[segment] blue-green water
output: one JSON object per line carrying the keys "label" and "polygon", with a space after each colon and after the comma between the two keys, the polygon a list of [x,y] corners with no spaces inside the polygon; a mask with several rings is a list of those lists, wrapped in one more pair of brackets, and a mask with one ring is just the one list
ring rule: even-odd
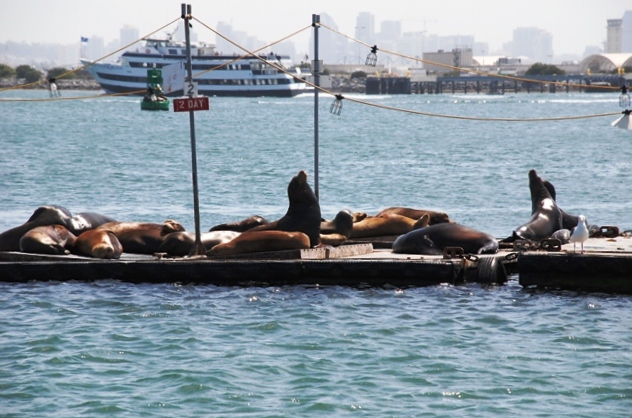
{"label": "blue-green water", "polygon": [[[525,291],[514,277],[506,286],[485,288],[478,285],[433,287],[403,290],[332,287],[235,288],[177,285],[132,285],[115,281],[11,284],[0,283],[0,416],[182,416],[296,417],[301,416],[628,416],[632,406],[632,296]],[[570,121],[522,123],[470,121],[425,117],[372,108],[345,101],[341,117],[327,113],[332,99],[321,96],[319,186],[322,211],[327,218],[344,208],[372,213],[388,206],[400,205],[447,211],[456,221],[502,237],[527,220],[531,209],[527,173],[532,167],[557,187],[559,205],[572,214],[584,213],[590,223],[631,228],[632,133],[609,126],[616,116]],[[66,102],[0,102],[0,231],[23,223],[40,204],[60,204],[74,212],[97,211],[122,220],[159,222],[172,217],[193,230],[193,205],[188,114],[140,112],[139,98],[101,98]],[[257,213],[273,220],[285,213],[287,181],[301,169],[307,170],[313,187],[313,98],[286,99],[211,98],[211,112],[196,112],[197,146],[202,229]],[[368,97],[374,103],[434,113],[486,117],[542,117],[617,113],[617,95],[555,94]],[[0,97],[47,97],[45,92],[2,93]]]}

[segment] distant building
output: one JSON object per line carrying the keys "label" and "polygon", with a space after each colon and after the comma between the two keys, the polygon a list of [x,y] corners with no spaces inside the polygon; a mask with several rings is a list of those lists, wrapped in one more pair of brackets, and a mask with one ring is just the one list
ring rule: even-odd
{"label": "distant building", "polygon": [[[129,25],[124,25],[120,30],[120,47],[123,47],[132,43],[139,40],[139,30],[136,28]],[[134,49],[139,46],[137,45],[133,46],[128,49]]]}
{"label": "distant building", "polygon": [[[321,29],[319,31],[319,59],[323,60],[324,64],[340,64],[345,63],[349,45],[347,39],[329,30]],[[321,23],[337,31],[340,30],[339,29],[332,17],[327,14],[323,13],[320,16]],[[312,32],[310,36],[309,52],[310,60],[313,59],[314,47],[314,36]],[[357,57],[363,64],[366,57],[366,53],[363,58]]]}
{"label": "distant building", "polygon": [[622,47],[620,52],[632,52],[632,10],[627,10],[624,14],[622,20]]}
{"label": "distant building", "polygon": [[355,38],[359,40],[368,44],[375,44],[375,18],[373,14],[366,12],[362,12],[358,14],[356,19]]}
{"label": "distant building", "polygon": [[622,41],[623,29],[622,25],[623,21],[622,19],[608,19],[607,22],[607,32],[605,52],[608,53],[620,53],[622,50]]}
{"label": "distant building", "polygon": [[424,68],[429,72],[433,71],[439,73],[446,73],[454,71],[458,71],[454,68],[472,67],[473,63],[473,56],[472,51],[469,47],[464,49],[456,48],[451,51],[440,50],[436,52],[423,53],[424,64]]}
{"label": "distant building", "polygon": [[552,43],[552,35],[547,31],[533,27],[524,27],[513,30],[512,51],[512,56],[526,56],[530,62],[551,63],[553,54]]}

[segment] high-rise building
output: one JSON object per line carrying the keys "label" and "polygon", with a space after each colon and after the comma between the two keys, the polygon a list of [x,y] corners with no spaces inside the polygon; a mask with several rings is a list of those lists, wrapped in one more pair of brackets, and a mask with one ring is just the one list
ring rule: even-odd
{"label": "high-rise building", "polygon": [[368,44],[375,44],[375,22],[374,15],[370,13],[366,12],[362,12],[358,14],[356,19],[355,38],[359,40]]}
{"label": "high-rise building", "polygon": [[[320,29],[319,32],[319,59],[323,61],[326,64],[340,64],[345,62],[346,57],[348,50],[348,43],[346,39],[331,31]],[[323,13],[320,16],[320,22],[337,31],[339,30],[332,17],[327,14]],[[314,36],[313,33],[310,37],[309,52],[310,60],[313,59],[314,47]],[[364,58],[362,58],[362,62],[364,62]]]}
{"label": "high-rise building", "polygon": [[632,10],[627,10],[624,14],[622,20],[622,39],[621,52],[632,52]]}
{"label": "high-rise building", "polygon": [[525,57],[530,62],[551,63],[553,54],[552,43],[552,35],[547,31],[533,27],[516,28],[513,32],[512,53],[513,57]]}
{"label": "high-rise building", "polygon": [[608,53],[620,53],[622,50],[622,19],[607,19],[607,34],[605,52]]}
{"label": "high-rise building", "polygon": [[122,47],[130,44],[134,42],[139,40],[139,30],[136,28],[129,25],[124,25],[120,30],[120,46]]}

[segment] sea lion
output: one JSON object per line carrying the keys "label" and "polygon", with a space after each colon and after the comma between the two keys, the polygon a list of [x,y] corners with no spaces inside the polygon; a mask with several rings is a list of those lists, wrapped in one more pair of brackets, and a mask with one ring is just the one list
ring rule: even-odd
{"label": "sea lion", "polygon": [[113,222],[117,220],[108,216],[97,213],[91,212],[80,212],[69,219],[66,227],[74,234],[78,236],[83,232],[97,227],[106,223]]}
{"label": "sea lion", "polygon": [[77,238],[75,235],[62,225],[47,225],[35,227],[29,230],[20,238],[19,243],[20,251],[28,253],[61,255],[62,254],[69,254],[71,249],[74,245]]}
{"label": "sea lion", "polygon": [[289,207],[286,213],[282,218],[264,225],[257,226],[246,231],[245,234],[255,231],[271,230],[292,231],[297,231],[305,233],[310,239],[310,245],[313,247],[319,244],[321,213],[319,203],[311,188],[307,182],[307,173],[302,170],[290,180],[287,190],[289,201]]}
{"label": "sea lion", "polygon": [[[562,215],[562,227],[571,231],[577,226],[579,220],[578,216],[572,215],[567,213],[560,208],[560,211]],[[547,189],[553,200],[557,202],[556,197],[556,190],[552,183],[547,180],[543,180],[543,184]],[[534,212],[535,210],[533,207],[532,209]]]}
{"label": "sea lion", "polygon": [[470,254],[492,254],[497,252],[498,248],[498,242],[492,235],[455,223],[440,223],[412,231],[398,237],[394,242],[392,248],[392,253],[436,255],[443,253],[444,248],[449,247],[459,247],[463,248],[464,252]]}
{"label": "sea lion", "polygon": [[118,259],[123,254],[124,249],[114,232],[107,229],[98,228],[96,229],[90,229],[80,234],[77,238],[74,248],[73,253],[80,255],[96,258],[105,259]]}
{"label": "sea lion", "polygon": [[[195,247],[195,233],[183,231],[179,231],[170,233],[164,236],[164,240],[156,252],[165,253],[175,256],[185,256],[190,255]],[[200,234],[201,243],[207,251],[211,249],[216,245],[228,242],[232,240],[241,234],[240,232],[228,230],[217,230]]]}
{"label": "sea lion", "polygon": [[443,212],[439,212],[427,210],[409,208],[405,207],[389,207],[379,212],[376,216],[378,217],[382,217],[386,215],[395,214],[407,217],[416,220],[420,218],[425,214],[429,214],[429,225],[432,225],[440,223],[448,223],[452,222],[447,214]]}
{"label": "sea lion", "polygon": [[30,230],[38,226],[55,225],[61,225],[65,227],[72,215],[68,210],[60,206],[52,205],[38,207],[27,221],[23,224],[5,231],[0,234],[0,251],[20,251],[20,240],[23,235]]}
{"label": "sea lion", "polygon": [[172,232],[185,231],[184,226],[173,220],[166,220],[163,224],[151,223],[127,222],[112,222],[104,224],[96,228],[98,230],[108,230],[114,233],[123,247],[124,251],[128,253],[147,254],[153,254],[158,251],[166,236]]}
{"label": "sea lion", "polygon": [[253,215],[248,218],[239,221],[227,223],[216,225],[210,228],[209,232],[216,231],[229,231],[244,232],[256,226],[264,225],[270,222],[259,215]]}
{"label": "sea lion", "polygon": [[537,174],[536,170],[533,169],[529,171],[529,185],[532,203],[532,215],[528,221],[513,231],[513,235],[508,240],[522,239],[538,241],[550,237],[553,233],[562,228],[562,215],[560,210],[541,178]]}
{"label": "sea lion", "polygon": [[412,219],[401,215],[392,214],[379,217],[367,217],[361,221],[354,224],[351,234],[351,238],[361,238],[404,234],[413,230],[428,226],[429,215],[425,214],[417,220]]}
{"label": "sea lion", "polygon": [[207,252],[207,256],[218,257],[261,252],[289,250],[310,248],[311,244],[311,240],[305,233],[297,231],[292,232],[277,230],[261,230],[259,231],[250,231],[241,234],[234,239],[226,243],[216,245],[211,250]]}
{"label": "sea lion", "polygon": [[353,229],[354,219],[353,213],[349,210],[343,210],[338,212],[333,220],[329,221],[325,220],[321,220],[320,227],[320,232],[321,236],[325,234],[334,234],[334,233],[343,235],[349,238]]}

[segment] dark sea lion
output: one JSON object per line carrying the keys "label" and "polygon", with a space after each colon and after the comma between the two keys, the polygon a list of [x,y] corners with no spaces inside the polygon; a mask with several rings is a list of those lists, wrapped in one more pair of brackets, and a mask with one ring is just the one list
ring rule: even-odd
{"label": "dark sea lion", "polygon": [[549,237],[556,231],[562,228],[562,213],[542,180],[534,169],[529,171],[529,185],[532,203],[532,215],[527,222],[513,231],[513,236],[509,239],[521,239],[539,241]]}
{"label": "dark sea lion", "polygon": [[445,247],[459,247],[463,248],[464,252],[470,254],[492,254],[497,252],[498,248],[498,242],[492,235],[455,223],[440,223],[412,231],[397,238],[393,244],[392,249],[392,253],[435,255],[442,254]]}
{"label": "dark sea lion", "polygon": [[98,230],[110,230],[115,234],[126,253],[149,254],[153,254],[158,251],[168,233],[181,231],[185,230],[183,226],[177,222],[172,220],[166,220],[163,224],[151,223],[127,222],[112,222],[104,224],[96,228]]}
{"label": "dark sea lion", "polygon": [[55,225],[61,225],[66,227],[72,215],[68,210],[60,206],[52,205],[38,207],[27,221],[23,224],[5,231],[0,234],[0,251],[20,251],[20,240],[23,235],[30,230],[38,226]]}
{"label": "dark sea lion", "polygon": [[75,215],[71,216],[66,227],[74,234],[78,236],[83,232],[87,230],[93,229],[97,227],[106,223],[113,222],[117,220],[108,216],[97,213],[91,212],[82,212]]}
{"label": "dark sea lion", "polygon": [[106,259],[118,259],[123,254],[124,249],[117,237],[111,230],[98,228],[85,231],[78,236],[73,251],[76,254],[95,258]]}
{"label": "dark sea lion", "polygon": [[229,231],[244,232],[256,226],[264,225],[270,222],[259,215],[253,215],[248,218],[239,221],[228,223],[216,225],[212,227],[209,231]]}
{"label": "dark sea lion", "polygon": [[292,232],[277,230],[263,230],[259,231],[249,231],[240,235],[234,239],[226,243],[216,245],[209,251],[205,254],[212,257],[218,257],[252,253],[274,251],[301,249],[306,249],[311,247],[311,241],[305,233],[297,231]]}
{"label": "dark sea lion", "polygon": [[421,218],[425,214],[429,214],[429,225],[432,225],[440,223],[448,223],[452,222],[447,214],[443,212],[439,212],[427,210],[409,208],[405,207],[391,207],[383,210],[379,212],[376,216],[381,217],[386,215],[395,214],[407,217],[416,220]]}
{"label": "dark sea lion", "polygon": [[345,236],[349,238],[353,229],[354,220],[354,216],[352,212],[348,210],[342,210],[337,213],[334,219],[329,221],[325,220],[321,220],[320,227],[320,232],[321,236],[327,234],[340,234]]}
{"label": "dark sea lion", "polygon": [[292,178],[288,186],[287,190],[289,201],[289,207],[285,215],[280,219],[267,224],[255,227],[245,232],[245,234],[255,231],[271,230],[290,231],[297,231],[305,233],[310,239],[310,244],[312,247],[319,244],[321,213],[319,203],[311,188],[307,182],[307,172],[300,170],[297,175]]}
{"label": "dark sea lion", "polygon": [[[164,236],[164,241],[156,252],[165,253],[175,256],[185,256],[190,255],[195,247],[195,233],[183,231],[169,233]],[[228,230],[218,230],[204,233],[200,235],[201,242],[207,251],[211,249],[216,245],[228,242],[232,240],[241,234],[240,232]]]}
{"label": "dark sea lion", "polygon": [[420,219],[416,220],[400,215],[392,214],[390,215],[384,215],[380,217],[367,217],[361,221],[354,224],[351,234],[351,238],[360,238],[384,236],[395,235],[401,235],[416,229],[422,228],[428,226],[429,216],[428,214],[423,215]]}
{"label": "dark sea lion", "polygon": [[47,225],[35,227],[31,229],[24,234],[19,241],[20,251],[28,253],[43,254],[52,254],[56,255],[65,254],[69,254],[76,241],[77,237],[62,225]]}
{"label": "dark sea lion", "polygon": [[[560,208],[560,211],[562,215],[562,227],[571,231],[577,226],[579,220],[578,216],[572,215],[567,213]],[[553,200],[557,202],[556,197],[556,190],[552,183],[547,180],[542,180]],[[532,210],[536,210],[532,208]]]}

